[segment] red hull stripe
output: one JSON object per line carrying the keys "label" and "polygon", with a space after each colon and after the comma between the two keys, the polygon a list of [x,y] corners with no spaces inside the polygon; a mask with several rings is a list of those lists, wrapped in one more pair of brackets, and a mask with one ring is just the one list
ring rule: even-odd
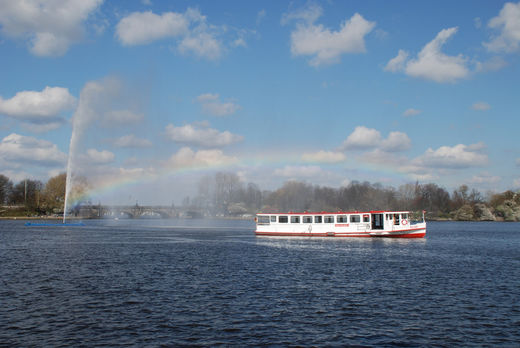
{"label": "red hull stripe", "polygon": [[[419,227],[420,228],[414,228],[398,230],[389,231],[387,231],[391,233],[400,232],[411,232],[416,231],[423,230],[426,228],[422,227],[423,228]],[[378,232],[376,231],[371,231],[374,232]]]}
{"label": "red hull stripe", "polygon": [[[421,233],[420,229],[416,229],[417,232],[405,233],[374,235],[367,233],[329,233],[302,233],[280,232],[265,232],[255,231],[255,234],[261,236],[285,236],[308,237],[374,237],[397,238],[424,238],[426,233],[423,228]],[[397,230],[392,232],[398,232]],[[411,231],[410,229],[406,231]]]}

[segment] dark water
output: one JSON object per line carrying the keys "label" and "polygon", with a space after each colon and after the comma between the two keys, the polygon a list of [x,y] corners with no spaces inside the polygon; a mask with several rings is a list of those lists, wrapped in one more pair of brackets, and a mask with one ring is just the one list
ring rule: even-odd
{"label": "dark water", "polygon": [[254,224],[243,221],[164,220],[129,221],[87,221],[84,227],[27,227],[18,221],[0,221],[0,346],[7,346],[243,346],[447,346],[520,346],[520,223],[430,223],[426,240],[358,239],[294,239],[254,237]]}

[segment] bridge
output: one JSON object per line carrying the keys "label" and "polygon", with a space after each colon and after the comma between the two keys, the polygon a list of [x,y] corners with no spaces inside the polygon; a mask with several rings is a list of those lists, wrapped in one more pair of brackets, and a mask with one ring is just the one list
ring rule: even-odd
{"label": "bridge", "polygon": [[70,215],[79,216],[86,218],[116,218],[135,219],[158,218],[191,217],[203,217],[203,212],[193,209],[191,210],[179,209],[172,206],[152,206],[130,205],[115,205],[109,206],[100,204],[98,205],[84,205],[74,208]]}

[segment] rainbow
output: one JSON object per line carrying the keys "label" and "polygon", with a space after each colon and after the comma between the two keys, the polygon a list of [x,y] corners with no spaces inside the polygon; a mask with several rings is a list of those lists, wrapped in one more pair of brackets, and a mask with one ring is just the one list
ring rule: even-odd
{"label": "rainbow", "polygon": [[277,150],[276,152],[262,153],[253,156],[249,155],[238,157],[226,157],[220,161],[200,161],[196,163],[187,163],[183,165],[169,166],[164,162],[157,168],[161,169],[131,170],[121,169],[117,172],[105,175],[94,176],[89,184],[91,187],[82,194],[75,197],[74,201],[69,202],[71,206],[88,199],[106,195],[116,192],[126,187],[171,177],[176,177],[187,174],[226,169],[233,170],[241,170],[255,168],[278,168],[282,166],[318,166],[328,168],[333,168],[341,167],[346,170],[352,170],[366,173],[367,175],[378,176],[384,175],[393,180],[400,180],[409,179],[405,174],[392,167],[359,162],[347,161],[339,163],[314,162],[302,160],[301,153],[283,153]]}

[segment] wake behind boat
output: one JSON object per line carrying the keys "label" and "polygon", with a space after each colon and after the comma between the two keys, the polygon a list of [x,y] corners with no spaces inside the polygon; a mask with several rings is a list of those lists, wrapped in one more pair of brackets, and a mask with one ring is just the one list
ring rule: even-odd
{"label": "wake behind boat", "polygon": [[410,219],[411,215],[410,211],[379,211],[359,212],[317,212],[264,214],[260,213],[256,215],[256,229],[255,234],[259,236],[339,237],[383,237],[406,238],[421,238],[426,236],[426,224],[423,211],[421,220],[415,222]]}

